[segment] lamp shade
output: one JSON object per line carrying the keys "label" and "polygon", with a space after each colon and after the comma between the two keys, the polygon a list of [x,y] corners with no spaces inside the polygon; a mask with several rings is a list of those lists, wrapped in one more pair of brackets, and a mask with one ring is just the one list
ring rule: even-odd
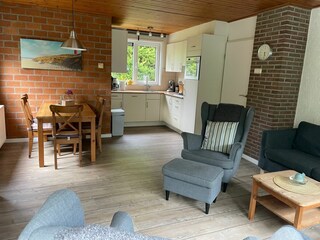
{"label": "lamp shade", "polygon": [[76,37],[76,34],[74,30],[73,29],[70,33],[70,37],[61,45],[61,48],[72,50],[82,51],[86,51],[86,49]]}

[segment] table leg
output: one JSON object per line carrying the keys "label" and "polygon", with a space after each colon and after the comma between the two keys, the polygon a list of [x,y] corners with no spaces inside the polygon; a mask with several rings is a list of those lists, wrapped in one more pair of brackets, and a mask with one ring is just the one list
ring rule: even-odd
{"label": "table leg", "polygon": [[254,179],[253,180],[252,190],[251,194],[249,210],[248,215],[248,219],[251,220],[252,220],[255,214],[256,204],[256,200],[258,193],[258,185]]}
{"label": "table leg", "polygon": [[91,162],[95,162],[96,160],[96,135],[95,131],[96,127],[95,118],[92,118],[91,121],[91,139],[90,137],[91,141]]}
{"label": "table leg", "polygon": [[303,207],[298,206],[296,209],[294,221],[294,224],[293,224],[297,229],[301,229],[302,218],[303,212]]}
{"label": "table leg", "polygon": [[39,167],[44,167],[44,147],[43,130],[43,120],[39,118],[38,121],[38,145],[39,161]]}

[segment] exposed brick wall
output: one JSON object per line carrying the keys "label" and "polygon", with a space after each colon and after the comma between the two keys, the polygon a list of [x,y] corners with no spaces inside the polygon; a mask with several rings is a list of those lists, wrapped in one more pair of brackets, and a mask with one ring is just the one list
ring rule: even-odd
{"label": "exposed brick wall", "polygon": [[[255,159],[259,159],[260,146],[262,131],[268,129],[288,128],[293,126],[304,59],[310,15],[310,10],[300,8],[291,6],[287,6],[262,13],[257,16],[256,30],[255,34],[253,54],[249,84],[247,105],[254,107],[256,111],[252,127],[249,133],[245,154]],[[264,43],[268,43],[271,47],[273,51],[273,55],[268,59],[264,61],[258,60],[257,53],[259,46]],[[255,68],[262,68],[262,75],[253,74]]]}
{"label": "exposed brick wall", "polygon": [[[103,127],[103,133],[110,133],[110,103],[111,40],[111,18],[106,16],[81,13],[75,12],[75,29],[78,37],[88,50],[82,53],[82,58],[83,64],[81,72],[65,71],[43,70],[22,69],[20,61],[20,38],[27,38],[47,40],[62,41],[68,38],[72,24],[72,13],[68,11],[15,4],[8,4],[0,3],[0,92],[0,104],[4,104],[6,108],[6,116],[7,138],[26,137],[26,129],[23,114],[20,108],[20,98],[21,94],[28,93],[33,112],[34,114],[43,101],[57,102],[67,89],[72,89],[75,95],[76,100],[94,102],[96,94],[106,96],[108,101]],[[98,62],[103,62],[106,67],[102,70],[97,68]]]}

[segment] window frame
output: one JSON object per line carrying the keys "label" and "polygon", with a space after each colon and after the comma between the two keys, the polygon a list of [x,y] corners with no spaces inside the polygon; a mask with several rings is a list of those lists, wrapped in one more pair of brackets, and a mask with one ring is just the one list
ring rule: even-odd
{"label": "window frame", "polygon": [[148,84],[153,86],[156,85],[160,85],[161,83],[160,78],[161,80],[161,71],[160,71],[162,64],[162,55],[163,43],[162,41],[148,40],[142,39],[138,40],[133,38],[128,38],[128,46],[133,46],[133,64],[132,71],[133,69],[132,78],[134,84],[139,85],[144,85],[146,84],[145,80],[141,79],[137,79],[138,77],[138,47],[141,46],[146,46],[155,47],[156,49],[155,73],[155,81],[149,81]]}

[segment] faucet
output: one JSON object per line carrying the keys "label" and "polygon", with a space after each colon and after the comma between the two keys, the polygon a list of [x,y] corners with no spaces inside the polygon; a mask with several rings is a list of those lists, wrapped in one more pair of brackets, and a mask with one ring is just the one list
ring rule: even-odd
{"label": "faucet", "polygon": [[151,86],[148,84],[149,78],[148,74],[147,76],[146,74],[144,77],[146,89],[146,91],[149,91]]}

